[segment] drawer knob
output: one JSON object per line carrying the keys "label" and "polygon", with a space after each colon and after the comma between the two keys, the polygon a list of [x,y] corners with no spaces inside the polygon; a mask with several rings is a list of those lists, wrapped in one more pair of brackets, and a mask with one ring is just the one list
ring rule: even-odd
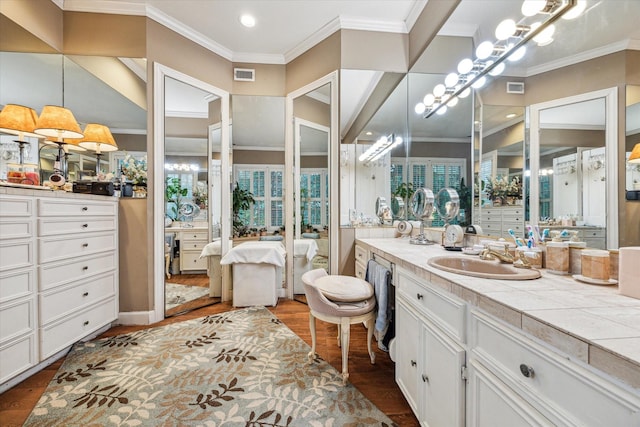
{"label": "drawer knob", "polygon": [[86,248],[90,245],[88,243],[84,243],[82,246],[84,248]]}
{"label": "drawer knob", "polygon": [[423,374],[421,375],[423,382],[424,382],[428,383],[429,381],[429,379],[427,375]]}
{"label": "drawer knob", "polygon": [[417,293],[416,295],[418,300],[424,299],[422,298],[425,297],[421,294]]}
{"label": "drawer knob", "polygon": [[82,228],[88,228],[88,223],[87,225],[86,223],[82,225]]}
{"label": "drawer knob", "polygon": [[417,364],[415,360],[411,360],[410,362],[412,367],[413,366],[415,367]]}
{"label": "drawer knob", "polygon": [[88,207],[84,206],[86,207],[82,207],[82,211],[87,211],[88,209]]}
{"label": "drawer knob", "polygon": [[82,270],[85,271],[87,271],[89,267],[87,266],[83,266]]}
{"label": "drawer knob", "polygon": [[83,325],[85,326],[89,325],[90,322],[87,320],[88,321],[84,321]]}
{"label": "drawer knob", "polygon": [[534,376],[534,369],[531,367],[525,364],[520,364],[520,367],[519,365],[520,370],[524,377],[531,378]]}
{"label": "drawer knob", "polygon": [[86,297],[90,294],[88,292],[84,292],[83,295],[83,297]]}

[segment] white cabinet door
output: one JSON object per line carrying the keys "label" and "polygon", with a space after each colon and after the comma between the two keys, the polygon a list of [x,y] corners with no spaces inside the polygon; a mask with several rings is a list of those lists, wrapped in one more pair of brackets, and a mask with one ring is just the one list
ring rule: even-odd
{"label": "white cabinet door", "polygon": [[418,390],[420,374],[422,367],[417,366],[420,362],[419,355],[420,325],[416,315],[400,298],[396,302],[396,348],[397,352],[396,361],[396,381],[412,409],[418,418],[420,419]]}
{"label": "white cabinet door", "polygon": [[465,363],[465,350],[450,338],[445,335],[430,323],[424,323],[423,328],[423,371],[421,375],[421,380],[424,384],[424,393],[422,399],[423,405],[423,425],[431,427],[463,427],[465,420],[465,382],[462,378],[462,370]]}
{"label": "white cabinet door", "polygon": [[468,367],[469,379],[468,390],[467,427],[504,427],[537,426],[550,426],[554,425],[534,408],[477,361],[471,360]]}

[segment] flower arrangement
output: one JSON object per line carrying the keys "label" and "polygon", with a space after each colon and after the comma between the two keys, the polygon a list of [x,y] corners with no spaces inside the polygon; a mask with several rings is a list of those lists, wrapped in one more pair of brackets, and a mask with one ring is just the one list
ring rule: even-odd
{"label": "flower arrangement", "polygon": [[134,185],[147,184],[147,158],[146,154],[142,159],[136,159],[128,153],[124,159],[122,165],[122,172],[129,182],[130,180]]}
{"label": "flower arrangement", "polygon": [[208,200],[207,190],[205,186],[201,185],[197,185],[192,189],[193,202],[201,208],[206,208]]}
{"label": "flower arrangement", "polygon": [[514,177],[510,182],[506,176],[505,177],[493,178],[487,181],[484,189],[490,200],[495,200],[499,198],[511,197],[522,198],[522,186],[519,177]]}

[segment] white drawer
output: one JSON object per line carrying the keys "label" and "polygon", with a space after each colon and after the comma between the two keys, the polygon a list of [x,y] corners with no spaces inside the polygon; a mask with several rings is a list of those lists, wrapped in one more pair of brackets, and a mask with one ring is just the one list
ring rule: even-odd
{"label": "white drawer", "polygon": [[4,383],[7,380],[34,366],[38,363],[38,354],[36,346],[37,344],[35,332],[17,339],[0,345],[0,359],[3,363],[0,363],[0,383]]}
{"label": "white drawer", "polygon": [[44,291],[53,287],[91,277],[101,273],[112,271],[117,265],[116,255],[112,251],[104,254],[89,257],[77,258],[68,261],[42,265],[39,268],[39,287],[40,291]]}
{"label": "white drawer", "polygon": [[518,221],[523,220],[524,216],[524,209],[520,208],[510,208],[508,209],[507,209],[502,212],[503,218],[503,220],[516,221]]}
{"label": "white drawer", "polygon": [[482,217],[487,216],[494,216],[500,218],[501,216],[501,212],[499,208],[485,208],[483,207],[481,211],[481,215]]}
{"label": "white drawer", "polygon": [[355,265],[355,277],[357,277],[363,280],[365,280],[366,272],[366,265],[356,260]]}
{"label": "white drawer", "polygon": [[82,235],[74,234],[64,237],[59,236],[53,237],[46,237],[39,239],[39,259],[40,263],[44,263],[54,261],[93,254],[97,252],[101,252],[115,250],[117,244],[116,240],[117,236],[114,232],[89,235]]}
{"label": "white drawer", "polygon": [[583,367],[568,360],[525,336],[524,334],[507,327],[478,311],[473,311],[471,322],[473,341],[472,357],[476,356],[497,376],[531,402],[539,402],[541,408],[549,408],[549,413],[544,415],[562,424],[601,426],[623,426],[640,425],[640,398],[615,385]]}
{"label": "white drawer", "polygon": [[117,318],[117,304],[115,298],[111,298],[103,302],[67,317],[63,320],[46,326],[40,329],[40,354],[42,360],[69,346],[102,327],[108,324]]}
{"label": "white drawer", "polygon": [[588,230],[582,230],[580,233],[581,237],[586,239],[589,238],[604,238],[606,237],[606,233],[605,229],[592,229]]}
{"label": "white drawer", "polygon": [[208,242],[207,240],[192,240],[188,239],[190,240],[185,240],[181,242],[181,249],[182,251],[189,250],[197,250],[201,251],[205,247]]}
{"label": "white drawer", "polygon": [[27,217],[32,215],[33,211],[33,198],[27,198],[17,197],[2,195],[0,202],[0,217]]}
{"label": "white drawer", "polygon": [[208,242],[208,232],[206,231],[192,231],[188,232],[183,230],[180,234],[180,239],[181,239],[183,243],[188,241],[197,240],[204,240],[204,241]]}
{"label": "white drawer", "polygon": [[4,240],[8,239],[25,238],[29,238],[34,236],[33,224],[35,223],[28,218],[18,218],[14,219],[6,219],[0,220],[0,238]]}
{"label": "white drawer", "polygon": [[0,274],[0,304],[17,298],[28,296],[35,291],[35,268],[31,268],[26,270],[11,271]]}
{"label": "white drawer", "polygon": [[4,304],[0,308],[0,342],[4,342],[13,338],[35,331],[34,298],[30,298]]}
{"label": "white drawer", "polygon": [[41,293],[39,297],[40,307],[40,314],[39,321],[40,325],[46,324],[58,317],[67,314],[80,310],[86,306],[90,305],[115,294],[116,286],[116,272],[112,272],[107,274],[96,277],[61,288],[57,288],[54,292]]}
{"label": "white drawer", "polygon": [[499,214],[495,214],[487,213],[483,211],[483,212],[481,216],[482,225],[486,222],[492,222],[501,223],[503,217]]}
{"label": "white drawer", "polygon": [[355,249],[355,258],[356,262],[360,262],[364,265],[366,270],[366,265],[368,261],[369,256],[367,250],[361,246],[356,246]]}
{"label": "white drawer", "polygon": [[523,221],[519,222],[503,222],[503,228],[505,231],[511,229],[514,231],[515,235],[519,237],[523,237],[525,234],[525,226]]}
{"label": "white drawer", "polygon": [[201,251],[184,251],[180,253],[181,260],[181,270],[206,270],[208,265],[207,258],[200,258]]}
{"label": "white drawer", "polygon": [[117,213],[117,203],[111,202],[102,202],[94,200],[88,200],[84,201],[80,200],[64,199],[43,199],[38,199],[38,216],[62,216],[66,217],[71,216],[81,217],[88,216],[115,216]]}
{"label": "white drawer", "polygon": [[481,225],[483,232],[490,231],[497,232],[501,232],[502,228],[502,223],[499,221],[487,221],[483,219]]}
{"label": "white drawer", "polygon": [[0,271],[4,271],[21,268],[27,268],[34,265],[34,242],[31,240],[15,240],[13,241],[0,241]]}
{"label": "white drawer", "polygon": [[110,218],[54,218],[38,219],[39,236],[45,236],[75,233],[82,233],[106,231],[111,231],[116,229],[116,222],[115,218]]}
{"label": "white drawer", "polygon": [[465,303],[451,297],[443,291],[430,285],[421,279],[403,270],[398,269],[397,272],[398,279],[396,283],[400,291],[409,303],[448,333],[456,340],[463,343],[465,342]]}

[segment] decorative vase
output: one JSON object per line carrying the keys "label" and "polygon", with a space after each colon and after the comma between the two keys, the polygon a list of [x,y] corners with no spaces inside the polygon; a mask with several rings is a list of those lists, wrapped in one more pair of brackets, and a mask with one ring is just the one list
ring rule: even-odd
{"label": "decorative vase", "polygon": [[146,198],[147,196],[147,190],[146,185],[140,184],[134,184],[133,187],[133,197],[136,198]]}
{"label": "decorative vase", "polygon": [[498,206],[502,206],[503,202],[502,198],[498,197],[497,197],[493,199],[493,206],[500,207]]}

